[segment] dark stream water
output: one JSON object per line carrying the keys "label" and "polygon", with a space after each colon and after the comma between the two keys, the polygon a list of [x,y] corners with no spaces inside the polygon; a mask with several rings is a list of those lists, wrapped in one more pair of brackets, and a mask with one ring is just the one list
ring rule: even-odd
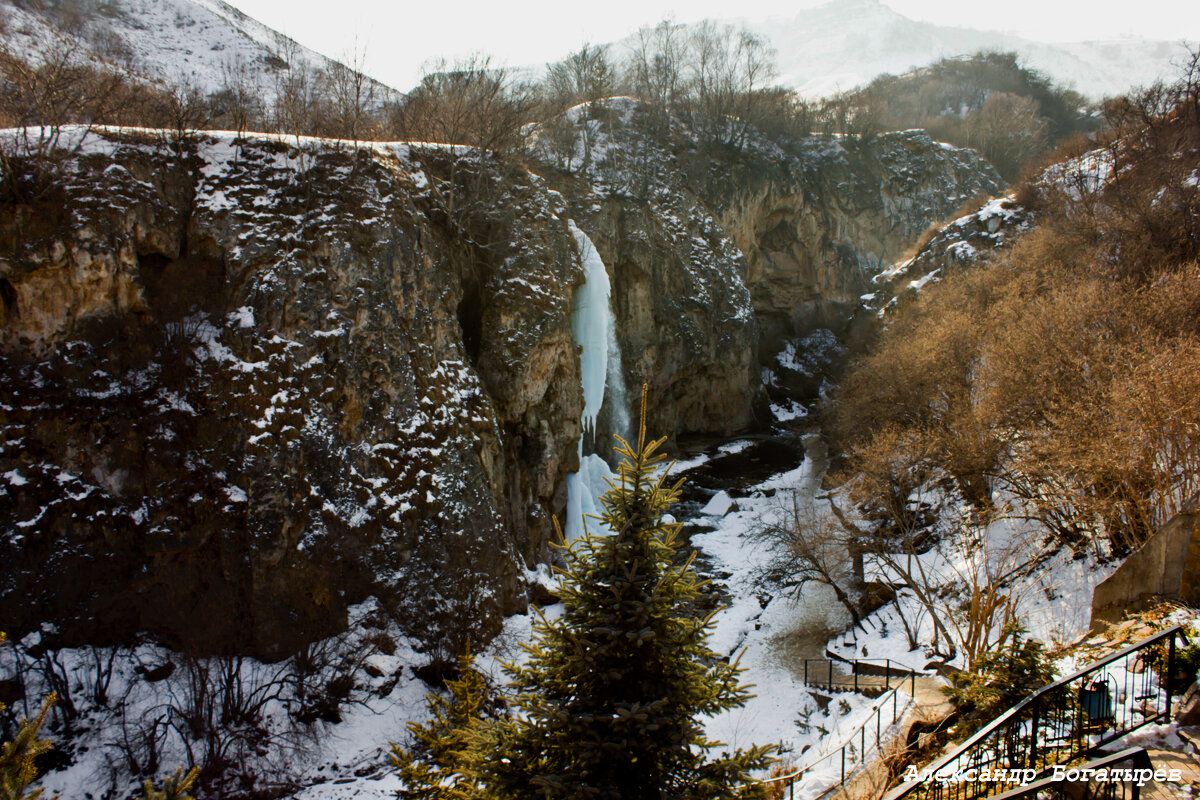
{"label": "dark stream water", "polygon": [[[705,453],[713,457],[705,463],[677,474],[686,480],[682,490],[682,499],[675,514],[676,518],[685,522],[698,514],[714,495],[723,490],[734,499],[748,496],[750,488],[777,474],[794,469],[802,463],[805,456],[804,433],[792,429],[775,433],[758,434],[726,440],[695,440],[680,442],[681,460]],[[722,453],[719,449],[725,445],[746,442],[751,444],[738,452]]]}
{"label": "dark stream water", "polygon": [[[691,536],[713,530],[712,526],[701,522],[700,511],[717,492],[724,491],[735,501],[750,495],[753,488],[771,477],[798,468],[808,453],[814,459],[818,475],[823,470],[826,456],[823,443],[815,440],[815,428],[800,419],[794,428],[729,439],[696,439],[680,442],[681,460],[704,454],[712,456],[704,464],[674,473],[685,480],[681,501],[674,509],[675,518],[684,524],[683,535],[690,542]],[[800,677],[805,659],[820,659],[825,657],[826,644],[835,632],[810,620],[786,631],[780,631],[774,639],[777,656]],[[724,581],[731,576],[700,549],[695,564],[700,574],[711,581],[711,595],[704,605],[710,608],[729,603],[730,595]],[[756,593],[763,608],[774,596],[774,589],[762,586]],[[738,452],[721,452],[721,447],[750,442]],[[814,484],[796,489],[816,493],[820,486]]]}

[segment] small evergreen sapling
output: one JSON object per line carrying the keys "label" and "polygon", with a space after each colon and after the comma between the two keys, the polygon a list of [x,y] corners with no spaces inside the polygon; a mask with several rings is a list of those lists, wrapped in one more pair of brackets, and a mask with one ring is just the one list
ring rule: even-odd
{"label": "small evergreen sapling", "polygon": [[[51,749],[51,742],[38,738],[38,732],[56,698],[52,693],[45,698],[37,716],[26,720],[20,725],[13,740],[0,744],[0,800],[37,800],[43,796],[43,789],[26,790],[37,777],[35,762],[36,758]],[[6,707],[0,703],[0,712]],[[4,640],[0,633],[0,644]]]}
{"label": "small evergreen sapling", "polygon": [[182,768],[177,769],[173,776],[167,778],[164,783],[163,789],[157,789],[149,779],[144,782],[143,794],[139,800],[196,800],[188,793],[193,787],[199,774],[199,767],[192,767],[185,775]]}
{"label": "small evergreen sapling", "polygon": [[1008,622],[1000,638],[1007,643],[982,657],[975,672],[959,671],[952,676],[952,686],[945,690],[960,716],[958,736],[971,733],[1022,700],[1033,691],[1053,681],[1055,676],[1053,664],[1046,655],[1041,641],[1025,637],[1026,632],[1019,622]]}
{"label": "small evergreen sapling", "polygon": [[480,730],[494,708],[493,699],[486,678],[473,668],[469,653],[459,658],[459,679],[446,681],[449,697],[433,694],[427,698],[432,717],[426,724],[412,723],[407,724],[415,745],[407,750],[392,743],[390,760],[406,787],[398,792],[398,800],[472,800],[480,797],[476,764],[481,754],[478,747]]}

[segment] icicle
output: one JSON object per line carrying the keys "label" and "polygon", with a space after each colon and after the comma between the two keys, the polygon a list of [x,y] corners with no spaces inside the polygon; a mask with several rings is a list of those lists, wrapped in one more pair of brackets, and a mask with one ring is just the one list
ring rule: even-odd
{"label": "icicle", "polygon": [[610,411],[610,428],[612,433],[619,435],[628,441],[632,434],[625,386],[622,357],[616,333],[616,320],[611,308],[610,298],[608,334],[607,386],[606,392]]}

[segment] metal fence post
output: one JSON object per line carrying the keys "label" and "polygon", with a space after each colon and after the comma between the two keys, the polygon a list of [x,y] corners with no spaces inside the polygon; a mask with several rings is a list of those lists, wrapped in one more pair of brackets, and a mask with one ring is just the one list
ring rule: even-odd
{"label": "metal fence post", "polygon": [[1171,716],[1172,700],[1172,688],[1171,684],[1174,673],[1175,673],[1176,633],[1172,632],[1169,642],[1168,651],[1167,666],[1165,678],[1166,701],[1165,718],[1169,722]]}
{"label": "metal fence post", "polygon": [[[1038,732],[1041,714],[1041,695],[1035,697],[1033,704],[1031,726],[1029,750],[1029,768],[1037,769],[1038,737]],[[1019,719],[1017,723],[1019,726]]]}

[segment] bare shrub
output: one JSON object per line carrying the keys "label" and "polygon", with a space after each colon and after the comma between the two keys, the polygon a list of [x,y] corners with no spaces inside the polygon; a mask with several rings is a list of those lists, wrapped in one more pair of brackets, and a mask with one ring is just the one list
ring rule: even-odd
{"label": "bare shrub", "polygon": [[798,491],[781,491],[776,494],[776,503],[770,521],[755,529],[755,536],[777,554],[759,578],[799,595],[806,584],[815,583],[829,587],[857,626],[861,621],[861,614],[857,603],[863,580],[862,555],[858,532],[846,529],[812,500]]}
{"label": "bare shrub", "polygon": [[1194,162],[1178,157],[1200,142],[1200,125],[1192,111],[1195,75],[1172,88],[1157,87],[1115,104],[1119,135],[1109,145],[1042,172],[1038,178],[1039,228],[992,258],[987,266],[952,274],[904,303],[878,345],[855,364],[840,387],[829,428],[847,453],[847,472],[861,474],[853,495],[867,517],[882,529],[903,533],[914,524],[908,499],[916,486],[941,481],[974,506],[980,522],[999,514],[1035,519],[1059,543],[1103,557],[1123,554],[1137,547],[1198,491],[1196,433],[1200,420],[1197,349],[1200,276],[1195,260],[1195,221],[1200,211],[1200,188],[1193,185]]}
{"label": "bare shrub", "polygon": [[873,554],[889,581],[910,591],[934,627],[933,648],[947,661],[960,657],[969,672],[990,653],[1005,645],[1016,621],[1017,598],[1012,589],[1014,581],[1027,574],[1036,563],[1036,548],[1019,538],[998,545],[984,540],[980,527],[964,525],[954,538],[954,551],[949,559],[917,559],[915,549],[909,546],[897,551],[882,549]]}
{"label": "bare shrub", "polygon": [[426,74],[418,86],[392,111],[391,128],[394,138],[457,145],[466,145],[496,152],[512,152],[524,144],[521,130],[538,102],[533,87],[516,81],[507,70],[494,66],[489,57],[477,55],[455,63],[437,62]]}

